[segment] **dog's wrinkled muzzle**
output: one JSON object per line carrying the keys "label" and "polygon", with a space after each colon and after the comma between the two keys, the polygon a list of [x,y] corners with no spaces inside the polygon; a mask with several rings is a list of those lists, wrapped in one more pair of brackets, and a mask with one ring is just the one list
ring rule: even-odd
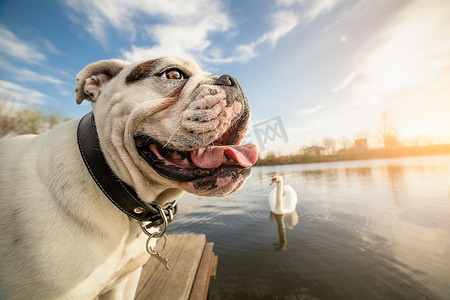
{"label": "dog's wrinkled muzzle", "polygon": [[[139,153],[159,175],[167,179],[184,184],[182,188],[191,192],[215,190],[220,187],[224,192],[228,185],[232,191],[234,185],[243,180],[250,174],[250,167],[254,165],[257,159],[257,147],[253,144],[239,145],[245,135],[249,124],[250,110],[247,100],[237,80],[228,75],[223,75],[213,81],[199,85],[190,97],[190,101],[182,112],[180,128],[168,144],[158,141],[144,134],[138,134],[135,139]],[[187,187],[186,183],[193,184]]]}

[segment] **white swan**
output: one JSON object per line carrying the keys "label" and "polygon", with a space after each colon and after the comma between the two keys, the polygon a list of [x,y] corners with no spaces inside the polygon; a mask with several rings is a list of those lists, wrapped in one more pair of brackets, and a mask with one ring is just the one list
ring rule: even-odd
{"label": "white swan", "polygon": [[283,185],[283,178],[277,174],[272,180],[271,185],[275,183],[277,184],[275,189],[272,190],[269,195],[269,203],[271,211],[275,214],[280,215],[289,213],[295,210],[298,200],[297,195],[295,191],[291,186],[287,185]]}

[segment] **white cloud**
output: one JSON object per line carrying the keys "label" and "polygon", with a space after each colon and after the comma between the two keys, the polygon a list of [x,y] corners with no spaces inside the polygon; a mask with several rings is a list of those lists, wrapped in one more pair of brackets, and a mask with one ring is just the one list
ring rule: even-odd
{"label": "white cloud", "polygon": [[[271,46],[274,47],[279,39],[287,34],[293,29],[300,24],[301,20],[306,19],[305,24],[313,21],[321,15],[329,12],[338,4],[340,0],[317,0],[313,1],[301,0],[277,0],[276,5],[288,8],[288,9],[279,10],[272,14],[271,17],[272,29],[265,33],[255,41],[237,46],[235,55],[223,58],[221,55],[213,55],[206,59],[207,61],[219,63],[228,63],[236,61],[242,62],[246,62],[252,59],[258,55],[258,47],[266,42],[270,42]],[[295,9],[292,7],[296,4],[302,5],[302,9]]]}
{"label": "white cloud", "polygon": [[52,44],[49,40],[45,39],[42,40],[43,44],[48,51],[53,54],[55,54],[62,55],[63,53]]}
{"label": "white cloud", "polygon": [[276,3],[280,6],[291,7],[297,4],[301,4],[300,14],[302,18],[306,23],[310,23],[320,16],[329,12],[334,9],[341,0],[283,0],[277,0]]}
{"label": "white cloud", "polygon": [[138,47],[133,45],[130,51],[123,51],[124,59],[130,61],[136,61],[151,57],[167,55],[175,55],[194,58],[199,57],[211,43],[207,36],[211,33],[218,31],[225,31],[230,28],[231,24],[226,15],[219,16],[214,14],[210,15],[208,14],[199,19],[186,20],[185,24],[159,24],[145,27],[146,34],[156,42],[156,45],[152,47]]}
{"label": "white cloud", "polygon": [[7,71],[12,74],[15,80],[25,82],[42,82],[51,83],[57,85],[62,85],[65,83],[58,78],[33,71],[29,69],[25,68],[19,68],[12,65],[8,62],[0,58],[0,67],[3,71]]}
{"label": "white cloud", "polygon": [[22,68],[17,70],[17,72],[18,76],[16,76],[17,80],[21,81],[36,82],[45,82],[60,85],[64,84],[65,83],[58,78],[46,75],[40,74],[28,69]]}
{"label": "white cloud", "polygon": [[26,105],[43,104],[48,97],[48,96],[39,92],[35,90],[29,89],[15,83],[7,81],[0,80],[0,97],[3,99],[9,99]]}
{"label": "white cloud", "polygon": [[37,50],[34,46],[24,41],[19,39],[16,35],[5,27],[0,24],[0,51],[8,55],[9,56],[19,60],[23,60],[30,63],[37,63],[46,60],[46,56],[42,53]]}
{"label": "white cloud", "polygon": [[[79,13],[85,16],[87,20],[79,20],[80,24],[84,24],[84,29],[105,45],[107,44],[107,30],[108,26],[112,26],[119,32],[133,41],[138,33],[145,32],[148,27],[142,28],[140,24],[149,16],[154,17],[152,22],[160,22],[152,29],[156,29],[160,32],[152,34],[157,43],[166,38],[170,38],[171,34],[162,37],[161,33],[166,33],[172,28],[180,28],[185,27],[184,34],[184,39],[188,39],[191,34],[195,34],[194,39],[199,35],[199,28],[203,31],[200,35],[206,36],[210,31],[224,31],[230,28],[231,24],[228,17],[225,12],[220,1],[200,0],[187,1],[181,0],[164,1],[154,0],[130,0],[126,1],[118,0],[66,0],[66,4]],[[149,47],[141,49],[135,46],[138,54]],[[197,25],[196,32],[189,31]],[[157,51],[158,46],[165,46],[157,44],[153,52]],[[132,56],[134,52],[129,52],[126,56]]]}
{"label": "white cloud", "polygon": [[306,19],[306,22],[311,22],[315,20],[318,17],[324,14],[329,12],[338,4],[340,0],[317,0],[315,1],[311,1],[312,4],[305,15]]}
{"label": "white cloud", "polygon": [[316,106],[299,110],[298,113],[298,115],[303,116],[307,116],[312,115],[316,113],[325,107],[322,105],[318,105]]}
{"label": "white cloud", "polygon": [[[299,24],[299,17],[291,11],[280,10],[271,15],[271,29],[256,40],[246,44],[238,45],[235,49],[233,55],[224,57],[216,45],[212,45],[210,37],[212,33],[225,33],[229,35],[233,25],[231,18],[226,12],[221,1],[200,0],[190,1],[177,0],[173,1],[163,1],[153,0],[143,1],[136,0],[132,1],[112,0],[106,2],[102,0],[66,0],[66,4],[86,18],[78,22],[102,44],[107,45],[107,30],[110,25],[120,33],[127,36],[133,42],[137,35],[150,39],[155,43],[151,46],[142,46],[132,45],[131,49],[122,51],[123,59],[130,61],[138,61],[150,57],[165,55],[176,55],[190,57],[200,61],[204,61],[216,63],[245,62],[257,56],[257,48],[264,43],[269,43],[272,47],[276,45],[277,41]],[[139,21],[148,16],[153,17],[151,21],[155,24],[139,26]]]}
{"label": "white cloud", "polygon": [[264,33],[261,37],[254,41],[247,44],[237,45],[235,55],[227,57],[213,56],[206,59],[208,61],[218,63],[228,63],[236,61],[241,62],[246,62],[252,59],[258,55],[257,49],[261,45],[268,42],[274,48],[278,40],[287,34],[300,23],[300,19],[294,12],[282,10],[271,15],[271,21],[272,27],[269,31]]}
{"label": "white cloud", "polygon": [[303,4],[307,1],[305,0],[278,0],[276,1],[277,5],[284,6],[290,6],[297,3]]}
{"label": "white cloud", "polygon": [[335,88],[333,88],[332,92],[338,92],[346,88],[352,81],[355,77],[355,72],[352,72],[352,73],[342,80],[340,83],[336,84]]}
{"label": "white cloud", "polygon": [[285,11],[281,11],[275,12],[272,16],[272,30],[264,34],[257,42],[262,43],[268,41],[274,44],[278,41],[277,40],[285,35],[298,25],[300,21],[299,17],[294,13],[292,11],[288,11],[284,10]]}

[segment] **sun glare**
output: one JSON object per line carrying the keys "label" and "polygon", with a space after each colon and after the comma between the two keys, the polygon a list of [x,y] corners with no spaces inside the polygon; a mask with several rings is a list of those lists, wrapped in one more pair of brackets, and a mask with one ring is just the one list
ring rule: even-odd
{"label": "sun glare", "polygon": [[450,13],[448,3],[442,2],[430,2],[417,1],[408,6],[388,25],[384,31],[374,42],[374,47],[368,53],[368,59],[363,65],[362,73],[367,80],[362,90],[367,101],[375,96],[380,97],[383,108],[398,116],[402,137],[410,139],[417,136],[428,137],[423,140],[448,143],[450,138],[450,121],[445,122],[446,118],[444,114],[450,112],[450,103],[448,95],[450,94],[448,71],[450,64],[450,43],[447,37],[450,36]]}
{"label": "sun glare", "polygon": [[442,54],[449,54],[450,47],[450,43],[446,42],[444,38],[449,33],[447,16],[442,13],[436,14],[437,8],[430,9],[431,3],[418,2],[406,9],[382,35],[379,42],[380,46],[373,51],[368,61],[366,68],[367,73],[371,75],[373,85],[381,92],[391,92],[403,87],[412,87],[435,78],[436,73],[449,65],[449,57]]}

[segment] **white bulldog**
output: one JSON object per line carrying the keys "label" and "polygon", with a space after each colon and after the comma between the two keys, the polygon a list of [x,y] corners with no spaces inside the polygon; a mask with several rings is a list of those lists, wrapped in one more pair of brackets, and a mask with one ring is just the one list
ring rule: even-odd
{"label": "white bulldog", "polygon": [[[0,141],[0,299],[95,299],[133,299],[142,267],[149,257],[146,245],[147,236],[141,229],[141,223],[118,209],[97,184],[84,162],[77,141],[77,127],[80,120],[72,120],[59,125],[52,130],[36,136],[30,134]],[[247,100],[237,81],[229,75],[218,76],[203,72],[193,61],[174,57],[164,57],[130,65],[118,60],[100,61],[87,66],[77,75],[76,100],[79,105],[85,99],[91,101],[99,145],[91,145],[102,150],[105,161],[114,174],[133,189],[142,202],[161,206],[181,196],[183,191],[206,196],[222,196],[237,190],[242,186],[257,158],[256,148],[253,144],[239,145],[249,125],[250,111]]]}

